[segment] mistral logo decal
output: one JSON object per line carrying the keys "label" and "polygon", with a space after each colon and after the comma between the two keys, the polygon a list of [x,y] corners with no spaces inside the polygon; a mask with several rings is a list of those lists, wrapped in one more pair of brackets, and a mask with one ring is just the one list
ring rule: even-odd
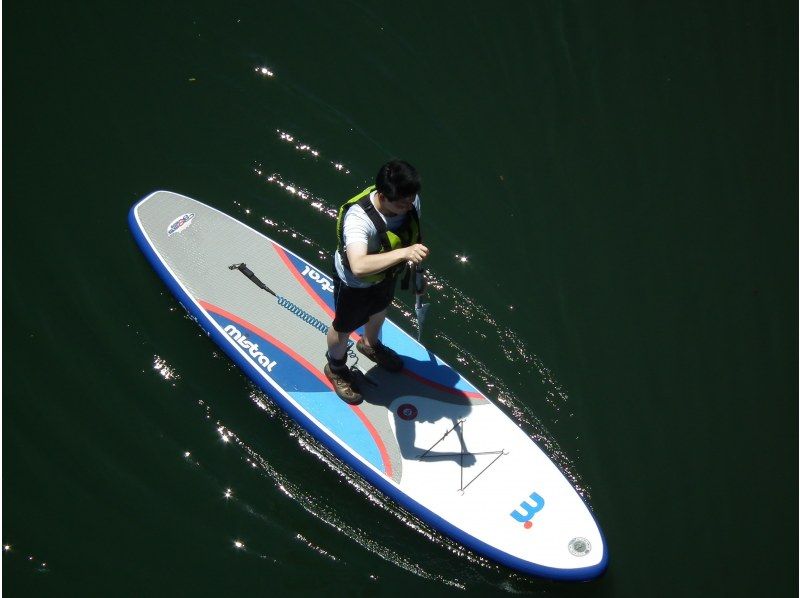
{"label": "mistral logo decal", "polygon": [[307,265],[302,273],[303,276],[306,276],[321,286],[324,291],[333,292],[334,288],[333,284],[326,279],[325,277],[311,267]]}
{"label": "mistral logo decal", "polygon": [[544,508],[545,502],[543,498],[537,493],[533,492],[529,497],[533,504],[527,500],[522,502],[519,508],[512,511],[510,515],[517,521],[524,524],[523,525],[526,529],[530,529],[532,526],[532,521],[533,516]]}
{"label": "mistral logo decal", "polygon": [[189,227],[195,215],[194,213],[186,213],[172,221],[168,227],[167,232],[168,236],[172,236],[173,234],[178,233],[185,229]]}
{"label": "mistral logo decal", "polygon": [[224,330],[242,348],[247,350],[250,355],[268,372],[271,372],[277,362],[271,360],[259,349],[259,345],[249,340],[241,331],[230,323]]}

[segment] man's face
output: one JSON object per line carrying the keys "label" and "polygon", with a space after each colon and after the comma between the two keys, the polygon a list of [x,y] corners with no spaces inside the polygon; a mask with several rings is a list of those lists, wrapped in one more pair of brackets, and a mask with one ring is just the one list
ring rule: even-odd
{"label": "man's face", "polygon": [[390,211],[397,215],[405,214],[411,210],[415,197],[411,195],[410,197],[402,198],[396,201],[389,201],[388,199],[384,202],[384,206]]}

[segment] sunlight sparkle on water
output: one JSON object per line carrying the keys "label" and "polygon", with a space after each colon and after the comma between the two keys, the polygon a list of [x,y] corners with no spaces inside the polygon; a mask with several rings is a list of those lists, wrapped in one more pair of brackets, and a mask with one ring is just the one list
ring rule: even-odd
{"label": "sunlight sparkle on water", "polygon": [[180,376],[172,367],[167,364],[166,360],[157,355],[153,355],[153,369],[167,381],[175,381],[180,380]]}
{"label": "sunlight sparkle on water", "polygon": [[[302,142],[293,135],[280,129],[276,129],[279,138],[283,141],[294,144],[294,149],[300,152],[304,152],[309,154],[318,159],[322,153],[307,143]],[[329,161],[330,163],[336,170],[345,174],[350,174],[350,171],[341,162]]]}

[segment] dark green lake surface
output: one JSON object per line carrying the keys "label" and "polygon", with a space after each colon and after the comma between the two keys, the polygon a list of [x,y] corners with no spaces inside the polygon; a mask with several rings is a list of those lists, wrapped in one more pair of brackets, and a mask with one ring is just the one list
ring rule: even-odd
{"label": "dark green lake surface", "polygon": [[[5,596],[290,595],[404,596],[538,594],[553,596],[796,596],[798,568],[797,4],[788,2],[252,2],[224,8],[222,3],[62,3],[4,2],[3,109],[3,590]],[[260,394],[187,317],[140,254],[126,226],[127,209],[156,188],[177,191],[230,213],[326,268],[336,238],[329,210],[367,185],[382,162],[397,155],[411,161],[422,172],[424,225],[436,287],[425,333],[428,346],[490,394],[551,454],[585,495],[607,537],[611,562],[605,578],[580,586],[533,580],[459,552],[456,545],[422,527],[343,469]],[[392,317],[412,331],[414,321],[395,308]]]}

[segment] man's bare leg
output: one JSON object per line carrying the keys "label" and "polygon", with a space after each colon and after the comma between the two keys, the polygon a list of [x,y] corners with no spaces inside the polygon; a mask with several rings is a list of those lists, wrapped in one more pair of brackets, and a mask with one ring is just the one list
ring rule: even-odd
{"label": "man's bare leg", "polygon": [[365,326],[363,340],[364,344],[369,347],[377,347],[379,344],[379,335],[385,319],[386,317],[386,309],[371,316]]}
{"label": "man's bare leg", "polygon": [[349,333],[343,332],[345,333],[337,332],[332,326],[328,328],[327,338],[328,354],[332,359],[339,360],[343,359],[346,354],[347,344],[349,336]]}

